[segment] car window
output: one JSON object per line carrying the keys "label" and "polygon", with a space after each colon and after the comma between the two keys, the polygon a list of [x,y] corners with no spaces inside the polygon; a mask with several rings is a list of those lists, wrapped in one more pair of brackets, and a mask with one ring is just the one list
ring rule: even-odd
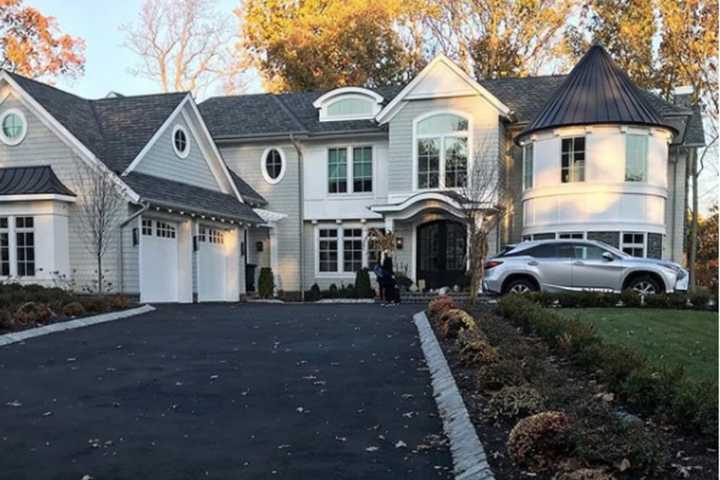
{"label": "car window", "polygon": [[576,253],[575,252],[575,244],[565,243],[558,245],[558,258],[575,258]]}
{"label": "car window", "polygon": [[525,255],[527,255],[536,258],[551,258],[556,256],[556,244],[543,244],[529,249],[525,251]]}
{"label": "car window", "polygon": [[599,247],[592,245],[575,245],[575,258],[579,259],[588,260],[602,260],[603,256],[604,250]]}

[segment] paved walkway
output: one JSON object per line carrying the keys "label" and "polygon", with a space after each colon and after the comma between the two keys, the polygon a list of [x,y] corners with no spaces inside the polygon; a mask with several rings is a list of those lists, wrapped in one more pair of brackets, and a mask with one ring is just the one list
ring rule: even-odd
{"label": "paved walkway", "polygon": [[447,478],[452,465],[447,448],[428,448],[442,431],[411,315],[418,307],[383,308],[377,305],[192,305],[160,307],[156,312],[93,327],[59,333],[0,348],[0,467],[3,479],[81,479],[85,474],[97,479],[241,479],[260,478],[313,479],[404,479]]}

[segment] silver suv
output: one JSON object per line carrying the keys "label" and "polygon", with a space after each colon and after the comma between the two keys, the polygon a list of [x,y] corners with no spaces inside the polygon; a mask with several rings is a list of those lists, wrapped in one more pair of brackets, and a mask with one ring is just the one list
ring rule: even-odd
{"label": "silver suv", "polygon": [[688,289],[688,272],[676,263],[654,259],[633,257],[602,242],[579,240],[548,240],[525,242],[507,247],[501,254],[488,260],[485,265],[486,272],[483,281],[484,290],[500,294],[511,293],[524,293],[532,291],[564,292],[569,291],[589,291],[618,292],[631,289],[644,295]]}

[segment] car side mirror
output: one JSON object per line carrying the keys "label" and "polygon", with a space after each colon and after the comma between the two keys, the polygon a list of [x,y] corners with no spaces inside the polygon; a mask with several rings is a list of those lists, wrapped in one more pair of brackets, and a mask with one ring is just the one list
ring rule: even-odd
{"label": "car side mirror", "polygon": [[603,259],[606,261],[612,261],[615,259],[613,255],[612,254],[608,252],[604,252],[602,255]]}

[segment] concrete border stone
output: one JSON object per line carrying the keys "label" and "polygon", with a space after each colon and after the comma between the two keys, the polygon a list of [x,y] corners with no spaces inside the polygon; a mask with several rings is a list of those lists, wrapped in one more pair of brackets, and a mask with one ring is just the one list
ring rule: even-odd
{"label": "concrete border stone", "polygon": [[0,346],[3,346],[23,341],[32,338],[54,333],[93,325],[121,319],[150,312],[156,309],[150,305],[144,305],[139,307],[131,309],[92,316],[73,320],[56,323],[11,333],[0,335]]}
{"label": "concrete border stone", "polygon": [[412,316],[419,333],[422,348],[431,377],[431,381],[438,410],[443,423],[443,428],[449,440],[454,469],[455,480],[494,480],[494,476],[488,463],[485,451],[478,437],[456,383],[437,339],[424,312],[420,312]]}

